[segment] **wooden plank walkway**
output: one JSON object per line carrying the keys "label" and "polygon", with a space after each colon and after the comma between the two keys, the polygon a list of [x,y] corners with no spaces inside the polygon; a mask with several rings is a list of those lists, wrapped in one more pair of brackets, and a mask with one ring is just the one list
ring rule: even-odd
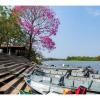
{"label": "wooden plank walkway", "polygon": [[[21,74],[24,73],[33,73],[34,69],[34,67],[30,66],[29,62],[27,65],[27,60],[25,60],[25,63],[18,59],[18,62],[16,58],[15,60],[14,57],[11,57],[7,55],[3,55],[5,56],[2,55],[2,58],[4,58],[0,60],[0,65],[1,63],[0,70],[0,94],[18,94],[18,90],[22,90],[26,89],[29,90],[29,87],[27,85],[24,80],[24,75]],[[25,58],[22,57],[23,61]],[[0,55],[1,57],[1,53]],[[20,58],[21,60],[21,57]]]}
{"label": "wooden plank walkway", "polygon": [[14,89],[14,85],[16,85],[21,79],[22,78],[17,78],[9,82],[5,85],[0,88],[0,93],[2,93],[6,94],[7,93],[8,94],[13,87]]}
{"label": "wooden plank walkway", "polygon": [[9,94],[18,94],[18,90],[22,90],[23,86],[25,85],[25,81],[21,81],[18,85],[19,86],[15,86],[17,87]]}

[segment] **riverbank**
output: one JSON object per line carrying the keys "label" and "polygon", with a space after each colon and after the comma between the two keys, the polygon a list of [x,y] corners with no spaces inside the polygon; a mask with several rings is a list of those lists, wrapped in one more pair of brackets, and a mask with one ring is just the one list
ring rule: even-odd
{"label": "riverbank", "polygon": [[87,66],[91,66],[92,70],[93,68],[94,70],[99,72],[100,74],[100,61],[63,61],[57,60],[59,61],[43,61],[42,64],[45,64],[58,66],[62,66],[63,64],[68,65],[74,67],[74,66],[83,67],[83,68]]}
{"label": "riverbank", "polygon": [[71,60],[61,59],[57,60],[59,59],[55,59],[53,60],[40,60],[43,61],[100,61],[100,60]]}
{"label": "riverbank", "polygon": [[43,58],[42,61],[58,61],[56,60],[65,61],[100,61],[100,56],[96,57],[92,57],[84,56],[83,57],[79,56],[69,56],[66,58]]}

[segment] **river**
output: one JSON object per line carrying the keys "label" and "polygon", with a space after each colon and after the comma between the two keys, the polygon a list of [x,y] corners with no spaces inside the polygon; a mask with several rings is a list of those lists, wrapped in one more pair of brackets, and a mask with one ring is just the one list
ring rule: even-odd
{"label": "river", "polygon": [[62,66],[63,64],[71,66],[75,67],[73,66],[79,66],[80,68],[80,66],[84,68],[84,67],[88,66],[92,66],[91,67],[94,71],[98,71],[99,75],[100,73],[100,61],[44,61],[41,63],[45,64],[58,66]]}

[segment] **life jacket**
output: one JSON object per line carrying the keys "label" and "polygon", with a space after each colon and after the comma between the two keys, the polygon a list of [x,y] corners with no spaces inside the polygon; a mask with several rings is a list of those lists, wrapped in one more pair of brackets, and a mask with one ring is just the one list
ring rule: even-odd
{"label": "life jacket", "polygon": [[63,95],[68,94],[86,94],[87,90],[87,88],[83,86],[79,86],[75,93],[73,93],[70,91],[63,91]]}
{"label": "life jacket", "polygon": [[77,89],[75,94],[86,94],[87,90],[87,88],[83,86],[79,86],[78,89]]}
{"label": "life jacket", "polygon": [[64,90],[63,93],[63,95],[67,94],[69,92]]}

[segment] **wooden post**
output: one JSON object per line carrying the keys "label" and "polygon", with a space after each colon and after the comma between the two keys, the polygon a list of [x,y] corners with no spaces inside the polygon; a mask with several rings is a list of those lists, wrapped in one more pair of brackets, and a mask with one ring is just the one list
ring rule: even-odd
{"label": "wooden post", "polygon": [[9,46],[9,55],[11,55],[11,48]]}

